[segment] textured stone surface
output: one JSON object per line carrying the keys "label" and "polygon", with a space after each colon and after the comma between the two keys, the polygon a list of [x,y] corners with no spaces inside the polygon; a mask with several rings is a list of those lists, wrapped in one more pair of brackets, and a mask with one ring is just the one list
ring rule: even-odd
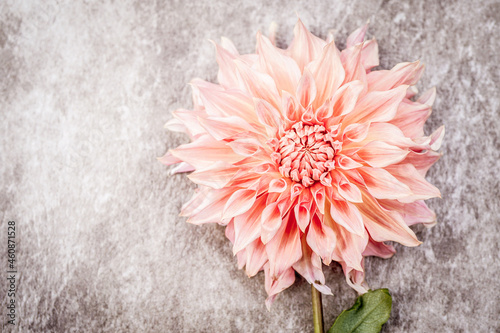
{"label": "textured stone surface", "polygon": [[[372,288],[388,287],[395,299],[392,315],[382,332],[499,332],[499,240],[500,137],[499,56],[500,2],[488,0],[482,1],[286,1],[206,1],[2,1],[0,5],[0,142],[1,272],[5,272],[6,221],[14,218],[18,224],[19,291],[17,296],[19,324],[13,331],[24,332],[229,332],[312,332],[309,285],[302,279],[279,296],[271,312],[266,311],[263,273],[249,280],[237,267],[221,226],[191,226],[177,215],[181,205],[191,194],[193,187],[183,175],[173,176],[154,158],[187,139],[162,128],[174,108],[191,106],[189,81],[193,76],[215,81],[217,67],[209,40],[229,36],[243,53],[253,51],[256,30],[266,31],[272,20],[279,24],[278,36],[281,47],[290,42],[297,12],[314,33],[324,37],[333,28],[340,47],[348,33],[371,18],[369,34],[379,41],[382,67],[389,68],[399,62],[421,59],[427,64],[420,90],[436,85],[439,91],[434,111],[426,127],[428,133],[444,123],[448,132],[442,149],[444,155],[427,177],[442,190],[443,199],[429,202],[440,222],[431,230],[416,228],[423,245],[417,248],[396,247],[398,252],[392,260],[367,259],[367,279]],[[337,265],[325,269],[327,281],[336,296],[324,298],[325,320],[329,323],[356,299]],[[6,283],[1,282],[0,289],[2,331],[8,331],[5,322]]]}

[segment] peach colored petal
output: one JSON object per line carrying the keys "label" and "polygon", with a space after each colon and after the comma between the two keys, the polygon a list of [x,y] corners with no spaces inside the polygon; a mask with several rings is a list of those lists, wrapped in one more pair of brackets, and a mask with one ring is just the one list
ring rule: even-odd
{"label": "peach colored petal", "polygon": [[408,86],[403,85],[394,89],[385,91],[374,91],[367,94],[361,99],[352,112],[347,115],[345,121],[348,123],[379,122],[384,122],[392,120],[395,116],[398,108],[406,93]]}
{"label": "peach colored petal", "polygon": [[345,175],[341,172],[332,172],[333,183],[336,185],[339,195],[344,199],[350,202],[357,203],[362,203],[362,198],[360,189],[355,184],[351,183]]}
{"label": "peach colored petal", "polygon": [[367,90],[367,83],[366,70],[362,61],[362,51],[363,47],[362,43],[345,50],[341,54],[341,58],[342,64],[345,70],[344,85],[352,81],[357,80],[363,83],[363,90]]}
{"label": "peach colored petal", "polygon": [[[346,277],[346,281],[350,287],[357,291],[360,294],[364,294],[370,289],[364,279],[364,273],[363,269],[359,270],[349,266],[346,262],[340,262],[342,266],[344,273]],[[363,265],[363,260],[361,265]]]}
{"label": "peach colored petal", "polygon": [[283,221],[279,207],[277,201],[266,206],[263,211],[261,220],[262,230],[261,239],[264,244],[267,244],[276,234],[281,226]]}
{"label": "peach colored petal", "polygon": [[359,157],[363,160],[369,165],[375,168],[381,167],[385,167],[389,165],[397,163],[403,160],[407,155],[408,151],[400,148],[396,146],[388,144],[382,141],[372,141],[366,145],[361,148],[357,153]]}
{"label": "peach colored petal", "polygon": [[413,85],[417,83],[423,71],[424,67],[419,61],[416,61],[411,63],[407,62],[398,64],[389,71],[376,71],[369,73],[367,77],[369,89],[371,91],[378,91],[389,90],[401,85]]}
{"label": "peach colored petal", "polygon": [[395,177],[387,170],[380,168],[372,168],[365,167],[357,169],[363,178],[364,184],[372,196],[378,199],[399,199],[406,198],[412,195],[411,189]]}
{"label": "peach colored petal", "polygon": [[[227,90],[220,90],[212,89],[203,85],[200,85],[200,81],[196,81],[191,84],[199,90],[200,97],[204,104],[206,110],[208,114],[218,116],[238,116],[242,118],[252,125],[257,124],[257,117],[254,110],[254,106],[252,98],[240,90],[229,89]],[[190,124],[194,121],[184,121]]]}
{"label": "peach colored petal", "polygon": [[346,115],[352,112],[355,107],[359,97],[364,87],[362,81],[357,80],[347,83],[338,89],[335,93],[332,99],[333,107],[333,116],[341,116]]}
{"label": "peach colored petal", "polygon": [[271,76],[276,84],[278,91],[284,90],[291,93],[295,91],[301,75],[301,71],[294,60],[281,52],[264,36],[259,33],[257,35],[257,52],[259,55],[260,67],[263,71]]}
{"label": "peach colored petal", "polygon": [[363,251],[363,256],[375,256],[387,259],[393,256],[396,251],[392,245],[388,245],[382,242],[377,242],[370,238],[370,239],[364,252]]}
{"label": "peach colored petal", "polygon": [[296,95],[298,100],[301,105],[305,108],[309,107],[315,99],[317,94],[317,90],[315,82],[312,73],[306,68],[304,70],[296,89]]}
{"label": "peach colored petal", "polygon": [[398,165],[392,165],[384,168],[389,172],[402,183],[406,184],[410,188],[412,195],[408,197],[399,199],[404,202],[412,202],[416,200],[421,200],[428,199],[436,197],[441,197],[440,191],[433,185],[428,182],[417,170],[412,164],[400,164]]}
{"label": "peach colored petal", "polygon": [[[177,127],[181,125],[185,128],[185,132],[189,133],[193,138],[200,135],[206,133],[206,131],[197,121],[197,116],[204,116],[207,114],[201,110],[195,112],[188,110],[183,109],[179,109],[175,111],[174,110],[173,114],[175,118],[170,122],[166,124],[166,127],[172,130],[171,126],[173,125],[174,120]],[[192,124],[191,126],[187,126],[184,124]]]}
{"label": "peach colored petal", "polygon": [[372,68],[379,66],[379,62],[378,45],[377,40],[373,39],[363,43],[363,46],[361,52],[361,57],[360,61],[363,66],[368,73]]}
{"label": "peach colored petal", "polygon": [[245,91],[255,97],[265,100],[275,107],[279,108],[280,95],[277,89],[276,84],[272,78],[267,74],[255,70],[240,60],[234,60],[235,65],[238,76],[239,86]]}
{"label": "peach colored petal", "polygon": [[266,197],[261,197],[255,201],[255,203],[252,208],[245,213],[237,216],[234,219],[235,240],[234,242],[233,253],[235,254],[240,251],[244,249],[251,243],[260,237],[261,231],[261,220],[262,210],[265,205]]}
{"label": "peach colored petal", "polygon": [[330,214],[334,221],[338,224],[342,226],[349,232],[356,235],[363,237],[365,232],[362,217],[359,211],[356,206],[347,201],[339,200],[331,200]]}
{"label": "peach colored petal", "polygon": [[336,239],[334,231],[330,227],[326,225],[321,222],[321,218],[317,215],[313,215],[310,224],[306,239],[308,246],[312,249],[314,253],[318,254],[326,265],[329,265],[333,259],[332,260],[332,255],[335,249],[336,245]]}
{"label": "peach colored petal", "polygon": [[336,163],[340,168],[344,170],[348,170],[361,167],[363,165],[362,164],[357,162],[348,156],[340,154],[336,156]]}
{"label": "peach colored petal", "polygon": [[364,140],[368,134],[368,131],[370,127],[370,123],[353,123],[349,125],[344,129],[342,138],[343,142],[348,144],[350,142],[360,142]]}
{"label": "peach colored petal", "polygon": [[347,37],[346,44],[346,48],[349,48],[364,41],[364,38],[368,28],[368,23],[366,23],[366,24],[360,27],[353,32]]}
{"label": "peach colored petal", "polygon": [[304,237],[303,237],[301,241],[302,247],[302,251],[303,255],[301,259],[293,265],[293,268],[309,282],[310,284],[314,285],[316,289],[324,294],[328,295],[332,295],[331,289],[325,285],[325,278],[322,269],[322,265],[320,257],[310,249]]}
{"label": "peach colored petal", "polygon": [[276,235],[266,244],[266,252],[269,258],[270,272],[272,278],[280,276],[302,257],[302,253],[300,237],[300,232],[296,222],[293,217],[293,215],[290,215],[290,219],[284,220]]}
{"label": "peach colored petal", "polygon": [[188,178],[195,183],[201,185],[207,186],[216,189],[220,189],[224,187],[230,181],[237,171],[238,169],[230,164],[223,162],[216,162],[207,168],[199,169],[188,175]]}
{"label": "peach colored petal", "polygon": [[433,227],[436,223],[436,214],[431,210],[427,206],[424,201],[420,200],[410,203],[402,203],[398,201],[392,200],[380,200],[380,205],[386,209],[398,211],[408,226],[422,223],[427,227]]}
{"label": "peach colored petal", "polygon": [[268,293],[268,297],[265,302],[267,308],[269,311],[278,293],[284,290],[293,284],[295,280],[295,271],[291,267],[284,272],[279,276],[275,276],[271,275],[270,270],[270,265],[269,263],[265,265],[265,282],[266,292]]}
{"label": "peach colored petal", "polygon": [[190,172],[195,170],[195,168],[194,167],[185,162],[181,162],[178,164],[173,168],[172,168],[170,173],[172,174]]}
{"label": "peach colored petal", "polygon": [[325,47],[321,56],[316,60],[308,64],[307,67],[311,72],[316,84],[317,94],[312,106],[316,108],[320,107],[327,99],[333,96],[344,80],[345,72],[341,62],[339,52],[333,41]]}
{"label": "peach colored petal", "polygon": [[246,267],[245,269],[248,277],[255,276],[259,271],[263,270],[264,265],[268,261],[266,252],[264,244],[258,239],[247,246],[245,250],[246,256]]}
{"label": "peach colored petal", "polygon": [[238,134],[242,132],[251,131],[255,132],[255,128],[248,124],[245,120],[241,118],[236,116],[222,117],[211,117],[203,118],[199,117],[198,121],[212,137],[220,141]]}
{"label": "peach colored petal", "polygon": [[294,38],[288,49],[287,48],[287,53],[296,61],[301,71],[302,71],[307,64],[316,59],[321,55],[323,49],[326,44],[326,42],[310,33],[304,25],[300,19],[299,19],[294,29]]}
{"label": "peach colored petal", "polygon": [[401,163],[409,163],[413,165],[417,170],[421,176],[425,176],[428,170],[441,156],[441,154],[431,150],[421,152],[415,152],[411,151],[407,156]]}
{"label": "peach colored petal", "polygon": [[158,161],[168,166],[169,165],[176,164],[182,162],[182,160],[174,156],[169,152],[166,153],[166,154],[161,157],[158,158]]}
{"label": "peach colored petal", "polygon": [[279,128],[282,123],[282,117],[279,111],[274,108],[271,104],[264,100],[256,98],[254,98],[255,111],[260,122],[262,124],[266,127],[267,135],[270,137],[274,137],[277,133]]}
{"label": "peach colored petal", "polygon": [[225,205],[223,209],[223,219],[231,218],[237,216],[246,212],[252,207],[256,199],[256,190],[240,189],[235,192],[230,196]]}
{"label": "peach colored petal", "polygon": [[239,81],[237,73],[235,69],[235,65],[234,60],[239,58],[238,56],[219,45],[214,43],[216,50],[216,59],[219,66],[219,69],[217,77],[218,82],[224,87],[239,87],[240,82]]}
{"label": "peach colored petal", "polygon": [[363,196],[363,204],[356,205],[363,216],[364,224],[371,237],[376,241],[380,242],[389,241],[395,241],[407,246],[417,246],[421,244],[412,230],[406,225],[401,217],[398,213],[384,210],[371,195],[364,193]]}
{"label": "peach colored petal", "polygon": [[405,100],[398,106],[397,112],[395,116],[390,122],[399,128],[403,132],[405,136],[411,138],[422,137],[424,134],[423,128],[424,124],[429,117],[431,113],[431,107],[425,104],[413,102],[409,100]]}
{"label": "peach colored petal", "polygon": [[220,161],[228,163],[234,163],[241,159],[241,157],[234,153],[232,149],[225,143],[218,141],[207,135],[201,136],[191,143],[182,145],[177,148],[169,151],[173,156],[188,163],[198,169],[208,167],[215,162]]}
{"label": "peach colored petal", "polygon": [[334,206],[327,203],[325,207],[324,223],[333,230],[336,237],[336,245],[333,254],[334,261],[345,261],[349,266],[362,271],[361,263],[363,258],[362,253],[367,243],[368,238],[364,236],[366,232],[365,230],[362,237],[358,235],[350,232],[334,220],[332,214]]}

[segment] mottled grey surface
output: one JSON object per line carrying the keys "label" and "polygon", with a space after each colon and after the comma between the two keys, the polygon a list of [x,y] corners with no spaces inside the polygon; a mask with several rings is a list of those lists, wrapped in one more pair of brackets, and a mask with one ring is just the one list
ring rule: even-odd
{"label": "mottled grey surface", "polygon": [[[237,267],[221,226],[191,226],[177,215],[182,203],[190,197],[193,187],[183,175],[168,177],[166,168],[154,159],[187,138],[165,131],[163,125],[176,107],[191,107],[189,80],[195,76],[215,81],[217,67],[209,40],[227,35],[243,53],[253,51],[256,30],[266,31],[272,21],[278,22],[279,45],[286,46],[290,42],[297,12],[314,33],[324,37],[330,29],[336,30],[336,39],[341,47],[348,33],[371,18],[369,34],[379,41],[382,67],[389,68],[399,62],[421,59],[427,64],[419,88],[438,87],[438,98],[426,129],[428,133],[443,123],[447,129],[442,158],[427,177],[442,190],[443,199],[429,201],[440,222],[431,230],[416,228],[423,243],[419,248],[396,247],[399,253],[391,260],[367,259],[367,278],[372,288],[388,287],[394,299],[392,316],[382,332],[500,332],[499,203],[500,135],[499,58],[500,1],[304,1],[233,1],[20,1],[0,2],[0,136],[1,193],[0,268],[1,331],[7,331],[5,313],[6,221],[16,219],[18,227],[18,261],[20,277],[17,299],[19,320],[16,332],[312,332],[309,285],[302,279],[279,296],[271,312],[266,311],[263,273],[249,280]],[[324,297],[325,319],[330,325],[341,310],[352,304],[357,294],[347,286],[339,267],[335,264],[324,273],[335,296]]]}

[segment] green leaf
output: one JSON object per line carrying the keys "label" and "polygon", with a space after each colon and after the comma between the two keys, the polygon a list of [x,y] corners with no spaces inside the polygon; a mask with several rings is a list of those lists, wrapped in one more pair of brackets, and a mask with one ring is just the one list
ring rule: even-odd
{"label": "green leaf", "polygon": [[373,291],[371,290],[357,298],[355,304],[348,310],[344,310],[335,321],[333,325],[328,331],[328,333],[376,333],[380,332],[382,326],[389,318],[392,305],[392,298],[388,290],[389,289],[378,289]]}

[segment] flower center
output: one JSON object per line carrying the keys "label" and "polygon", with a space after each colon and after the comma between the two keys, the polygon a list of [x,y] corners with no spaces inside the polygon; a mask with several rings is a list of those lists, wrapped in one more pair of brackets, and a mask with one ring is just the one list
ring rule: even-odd
{"label": "flower center", "polygon": [[334,156],[336,151],[340,150],[340,142],[333,140],[332,132],[326,130],[324,126],[318,125],[306,125],[302,122],[298,122],[291,127],[279,140],[276,151],[273,155],[273,159],[280,165],[279,170],[282,175],[290,178],[306,187],[313,185],[317,180],[326,185],[330,185],[331,179],[329,172],[335,168]]}

